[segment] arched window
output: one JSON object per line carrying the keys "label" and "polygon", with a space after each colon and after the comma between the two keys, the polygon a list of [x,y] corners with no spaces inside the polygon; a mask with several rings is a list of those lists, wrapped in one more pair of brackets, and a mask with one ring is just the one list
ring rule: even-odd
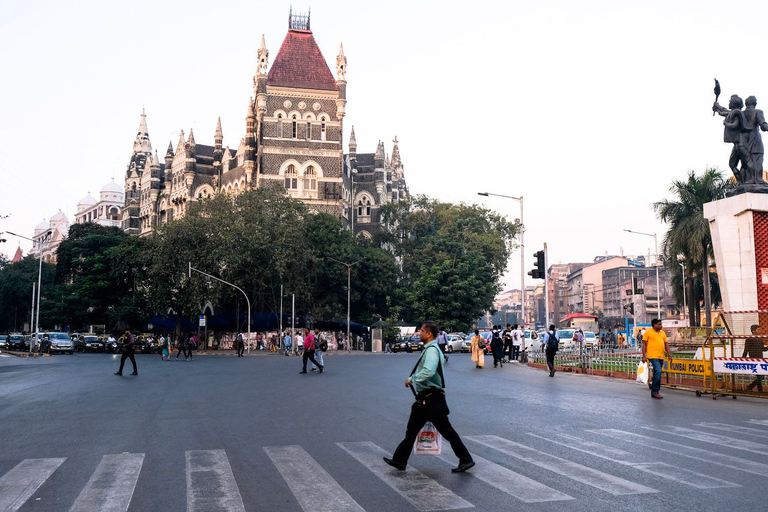
{"label": "arched window", "polygon": [[304,190],[311,190],[313,191],[317,189],[317,174],[313,166],[309,166],[304,172],[303,185]]}
{"label": "arched window", "polygon": [[137,189],[135,181],[132,185],[131,192],[131,197],[137,197]]}
{"label": "arched window", "polygon": [[306,125],[306,139],[310,139],[311,141],[312,135],[311,123],[307,122]]}
{"label": "arched window", "polygon": [[284,177],[285,188],[289,190],[296,190],[298,187],[298,173],[295,166],[292,164],[287,167],[284,174],[285,178]]}
{"label": "arched window", "polygon": [[357,213],[359,217],[366,216],[370,216],[371,212],[371,201],[367,196],[363,196],[358,202],[358,211]]}
{"label": "arched window", "polygon": [[296,122],[297,117],[294,113],[293,117],[292,126],[292,138],[297,138],[298,135],[297,130],[298,132],[297,124],[297,120]]}
{"label": "arched window", "polygon": [[277,137],[282,137],[282,114],[278,114],[277,117],[278,121],[277,122]]}

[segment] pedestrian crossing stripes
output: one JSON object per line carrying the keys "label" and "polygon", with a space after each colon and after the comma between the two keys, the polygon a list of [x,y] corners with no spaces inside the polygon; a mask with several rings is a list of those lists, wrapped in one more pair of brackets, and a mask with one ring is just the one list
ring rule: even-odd
{"label": "pedestrian crossing stripes", "polygon": [[[451,451],[437,457],[412,456],[406,471],[396,471],[381,459],[391,453],[370,441],[336,442],[334,464],[349,464],[361,470],[353,483],[338,481],[326,468],[327,460],[318,460],[300,445],[263,447],[265,472],[286,483],[287,489],[269,480],[251,481],[251,474],[240,474],[236,480],[230,460],[241,455],[221,450],[191,450],[184,452],[186,490],[164,499],[168,510],[185,510],[192,512],[244,511],[248,509],[314,512],[367,512],[395,511],[489,510],[499,502],[512,509],[530,506],[542,510],[558,510],[583,500],[596,500],[595,488],[605,493],[599,499],[610,507],[621,508],[625,496],[665,493],[678,486],[717,490],[718,495],[737,497],[748,485],[746,478],[768,477],[768,464],[720,452],[732,449],[747,450],[756,460],[767,445],[679,426],[642,427],[649,435],[614,429],[598,429],[544,436],[532,432],[523,438],[541,440],[542,450],[494,435],[472,435],[465,438],[480,447],[473,454],[476,464],[469,472],[453,476],[447,469],[457,463]],[[146,507],[146,482],[140,476],[147,466],[144,453],[124,453],[103,456],[73,503],[54,502],[56,510],[121,512]],[[60,486],[72,485],[68,467],[76,463],[73,458],[24,459],[0,477],[0,512],[14,512],[21,509],[49,510]],[[764,437],[768,430],[751,420],[752,427],[719,423],[701,423],[693,426]],[[687,464],[682,457],[737,471],[697,472],[704,465]],[[268,496],[270,501],[245,504],[238,483],[250,486],[250,499]],[[496,462],[482,456],[486,452],[504,455]],[[525,474],[541,474],[548,474],[542,482]],[[642,484],[634,481],[633,474],[643,474]],[[688,446],[699,442],[707,443],[706,447]],[[604,465],[595,464],[595,458],[605,461]],[[583,510],[584,502],[575,506]]]}
{"label": "pedestrian crossing stripes", "polygon": [[750,441],[719,435],[702,432],[682,427],[671,426],[663,426],[659,427],[643,427],[647,429],[707,443],[712,443],[716,445],[768,455],[768,446]]}
{"label": "pedestrian crossing stripes", "polygon": [[71,508],[69,512],[86,512],[97,510],[104,512],[124,512],[128,509],[144,459],[144,454],[135,454],[126,453],[117,455],[105,455]]}
{"label": "pedestrian crossing stripes", "polygon": [[[634,453],[616,448],[607,447],[601,444],[581,439],[570,435],[558,434],[557,437],[566,441],[568,443],[549,438],[549,441],[568,448],[579,451],[642,471],[686,485],[701,489],[709,489],[733,487],[740,487],[740,485],[713,477],[705,474],[674,466],[666,463],[650,460],[650,457],[642,453]],[[530,433],[528,434],[542,439],[547,439],[536,434]]]}
{"label": "pedestrian crossing stripes", "polygon": [[589,486],[597,488],[613,495],[624,495],[654,493],[658,491],[636,483],[563,459],[493,435],[468,436],[467,439],[534,465]]}
{"label": "pedestrian crossing stripes", "polygon": [[17,511],[37,490],[66,459],[62,458],[48,458],[46,459],[28,459],[21,462],[7,473],[0,480],[0,512]]}
{"label": "pedestrian crossing stripes", "polygon": [[283,446],[279,447],[264,447],[265,451],[287,483],[293,494],[305,512],[324,512],[328,511],[347,512],[365,512],[345,490],[300,446]]}
{"label": "pedestrian crossing stripes", "polygon": [[763,476],[768,476],[768,465],[750,460],[719,453],[713,451],[687,446],[657,438],[614,429],[601,429],[589,431],[613,438],[622,442],[630,442],[646,448],[661,450],[674,455],[679,455],[717,465],[752,473]]}
{"label": "pedestrian crossing stripes", "polygon": [[373,443],[369,442],[350,442],[348,443],[336,443],[343,449],[377,476],[420,511],[450,510],[462,508],[469,508],[474,506],[417,470],[413,469],[404,472],[396,470],[383,461],[383,457],[391,455]]}
{"label": "pedestrian crossing stripes", "polygon": [[245,508],[227,456],[224,450],[194,450],[185,452],[186,466],[187,501],[187,511],[192,512],[224,511],[239,512],[244,512]]}

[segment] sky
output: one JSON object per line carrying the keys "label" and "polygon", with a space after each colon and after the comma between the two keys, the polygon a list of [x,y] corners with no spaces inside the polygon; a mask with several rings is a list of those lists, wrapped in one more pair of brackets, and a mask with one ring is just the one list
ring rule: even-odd
{"label": "sky", "polygon": [[[658,235],[659,245],[667,227],[659,222],[651,204],[669,197],[672,182],[714,166],[726,172],[730,147],[723,142],[722,118],[712,116],[714,77],[722,83],[721,105],[733,94],[757,96],[759,109],[768,107],[768,68],[757,58],[768,16],[768,1],[722,1],[477,1],[456,3],[394,0],[376,3],[342,0],[292,4],[295,12],[311,9],[311,29],[333,74],[340,42],[348,59],[344,152],[353,125],[360,153],[374,152],[380,139],[391,154],[393,137],[397,136],[410,194],[425,194],[442,201],[482,204],[513,219],[521,217],[518,201],[476,195],[481,191],[524,198],[525,272],[533,268],[533,254],[547,243],[550,263],[587,262],[604,254],[647,255],[655,253],[653,237],[625,233],[624,229]],[[145,108],[151,142],[162,158],[170,141],[175,147],[181,130],[194,129],[196,143],[212,145],[217,117],[221,117],[225,145],[236,148],[245,131],[245,118],[261,35],[265,37],[271,65],[287,32],[290,2],[135,0],[131,2],[3,0],[0,4],[0,210],[0,230],[32,236],[35,225],[63,210],[73,224],[77,203],[89,192],[95,197],[112,178],[122,185],[142,112]],[[511,255],[505,287],[520,287],[520,251]],[[19,244],[26,255],[32,243],[6,234],[0,252],[10,258]]]}

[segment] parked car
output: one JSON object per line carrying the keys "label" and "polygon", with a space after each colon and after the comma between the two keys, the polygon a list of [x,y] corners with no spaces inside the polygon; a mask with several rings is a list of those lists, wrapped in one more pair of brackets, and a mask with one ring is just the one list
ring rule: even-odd
{"label": "parked car", "polygon": [[[490,343],[492,335],[492,331],[480,331],[480,335],[485,339],[486,345],[484,352],[487,355],[490,351]],[[463,341],[462,345],[461,352],[470,352],[471,346],[471,340],[474,335],[473,333],[471,336],[467,336]]]}
{"label": "parked car", "polygon": [[43,352],[52,353],[63,353],[65,352],[71,355],[74,354],[75,348],[75,343],[66,332],[49,332],[43,334],[40,346],[40,350]]}
{"label": "parked car", "polygon": [[584,332],[585,342],[585,348],[598,348],[600,341],[596,334],[590,331],[586,331],[588,332]]}
{"label": "parked car", "polygon": [[449,353],[458,352],[462,351],[464,340],[460,335],[456,334],[448,334],[447,337],[446,352]]}
{"label": "parked car", "polygon": [[77,336],[76,349],[79,352],[104,352],[104,344],[100,341],[98,336],[94,334],[82,334]]}
{"label": "parked car", "polygon": [[529,330],[525,330],[524,337],[525,335],[525,350],[540,350],[541,346],[541,339],[536,331]]}
{"label": "parked car", "polygon": [[412,352],[421,351],[423,348],[423,344],[421,341],[419,331],[409,337],[402,339],[396,343],[391,347],[394,352],[402,351],[407,352]]}
{"label": "parked car", "polygon": [[575,329],[561,329],[563,330],[558,330],[556,334],[559,341],[558,347],[560,350],[565,349],[572,348],[575,346],[575,342],[573,340],[574,333],[576,332]]}
{"label": "parked car", "polygon": [[3,341],[7,343],[6,349],[9,350],[18,351],[23,350],[24,344],[24,335],[17,333],[12,333],[3,337]]}

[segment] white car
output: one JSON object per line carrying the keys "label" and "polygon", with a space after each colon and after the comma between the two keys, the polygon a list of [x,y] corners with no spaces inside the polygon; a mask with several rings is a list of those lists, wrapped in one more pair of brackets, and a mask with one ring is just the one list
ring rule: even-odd
{"label": "white car", "polygon": [[457,352],[461,352],[462,350],[464,339],[460,335],[456,334],[448,334],[447,337],[446,352],[450,353]]}
{"label": "white car", "polygon": [[536,331],[529,330],[525,330],[525,350],[530,350],[532,349],[537,351],[541,349],[542,339]]}
{"label": "white car", "polygon": [[573,341],[573,337],[575,333],[575,329],[561,329],[563,330],[558,330],[556,334],[559,341],[558,347],[560,350],[569,348],[573,348],[575,346],[575,342]]}
{"label": "white car", "polygon": [[594,332],[589,331],[584,333],[585,341],[585,348],[598,348],[599,344],[599,339]]}

